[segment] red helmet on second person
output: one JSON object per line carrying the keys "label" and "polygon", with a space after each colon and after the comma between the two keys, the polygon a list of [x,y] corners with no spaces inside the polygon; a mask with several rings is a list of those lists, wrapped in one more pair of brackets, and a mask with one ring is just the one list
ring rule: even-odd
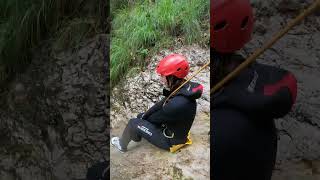
{"label": "red helmet on second person", "polygon": [[178,78],[182,78],[186,77],[189,71],[189,64],[186,58],[186,57],[183,56],[179,54],[170,54],[162,59],[159,63],[156,69],[156,71],[159,75],[163,76],[167,76],[172,75]]}
{"label": "red helmet on second person", "polygon": [[252,8],[250,4],[249,0],[211,0],[211,8],[210,6],[211,17],[210,22],[211,26],[210,31],[211,36],[210,43],[212,48],[219,52],[224,53],[228,53],[233,52],[242,48],[251,38],[253,27],[253,15]]}

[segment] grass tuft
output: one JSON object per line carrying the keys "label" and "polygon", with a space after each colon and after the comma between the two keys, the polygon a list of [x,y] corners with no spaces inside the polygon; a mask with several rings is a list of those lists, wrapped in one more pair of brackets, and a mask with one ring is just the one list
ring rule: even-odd
{"label": "grass tuft", "polygon": [[175,37],[182,37],[186,41],[183,43],[189,44],[197,42],[202,36],[203,32],[208,31],[208,26],[203,27],[201,24],[207,18],[209,18],[209,1],[203,0],[156,0],[158,1],[143,0],[137,1],[123,0],[121,1],[111,1],[111,8],[113,11],[111,49],[111,83],[112,87],[118,83],[128,72],[136,72],[136,70],[130,71],[131,68],[141,68],[145,66],[145,59],[160,48],[164,48],[172,45]]}

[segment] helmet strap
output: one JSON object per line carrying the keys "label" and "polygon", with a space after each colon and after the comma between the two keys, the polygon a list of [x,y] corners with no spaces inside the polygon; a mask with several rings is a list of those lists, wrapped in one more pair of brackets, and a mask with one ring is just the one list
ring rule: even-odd
{"label": "helmet strap", "polygon": [[178,78],[174,76],[167,76],[166,79],[167,77],[168,86],[170,89],[171,90],[175,90],[183,81],[183,79]]}

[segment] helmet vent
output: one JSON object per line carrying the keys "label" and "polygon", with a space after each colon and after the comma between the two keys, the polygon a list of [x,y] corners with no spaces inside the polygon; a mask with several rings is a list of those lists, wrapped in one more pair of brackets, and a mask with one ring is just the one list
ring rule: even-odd
{"label": "helmet vent", "polygon": [[247,15],[242,21],[241,26],[242,30],[243,29],[247,26],[249,18]]}
{"label": "helmet vent", "polygon": [[218,23],[214,26],[214,30],[217,31],[223,29],[227,24],[228,23],[224,20]]}
{"label": "helmet vent", "polygon": [[181,69],[182,68],[178,68],[177,71],[180,71]]}

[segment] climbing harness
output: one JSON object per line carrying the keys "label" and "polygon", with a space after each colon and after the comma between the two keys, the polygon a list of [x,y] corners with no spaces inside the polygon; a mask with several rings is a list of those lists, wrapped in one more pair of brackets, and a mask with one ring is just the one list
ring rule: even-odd
{"label": "climbing harness", "polygon": [[171,146],[170,148],[170,152],[173,153],[180,149],[181,148],[187,145],[191,145],[192,143],[192,141],[190,137],[190,132],[189,130],[187,138],[187,142],[183,144],[179,144]]}
{"label": "climbing harness", "polygon": [[171,135],[167,135],[166,131],[167,129],[167,125],[163,124],[162,125],[163,131],[162,132],[165,137],[171,139],[174,137],[174,133],[173,131]]}
{"label": "climbing harness", "polygon": [[319,8],[320,8],[320,0],[316,0],[312,5],[293,20],[282,30],[273,37],[269,42],[265,44],[262,48],[258,49],[242,63],[233,71],[230,73],[210,90],[210,95],[218,90],[226,83],[236,76],[245,68],[257,59],[257,57],[261,55],[262,53],[268,49],[274,44],[290,30],[296,25],[302,21],[305,18],[311,14]]}

